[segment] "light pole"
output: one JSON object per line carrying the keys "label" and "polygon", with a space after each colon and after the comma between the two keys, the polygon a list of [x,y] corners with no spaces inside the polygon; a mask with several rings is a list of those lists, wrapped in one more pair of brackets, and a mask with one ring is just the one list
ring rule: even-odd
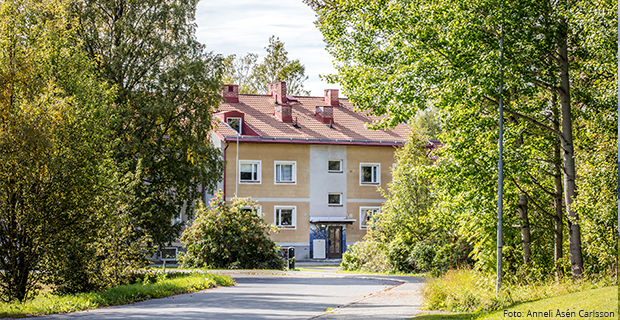
{"label": "light pole", "polygon": [[239,139],[240,133],[229,125],[230,124],[225,123],[224,124],[232,130],[236,132],[236,172],[235,178],[236,186],[235,193],[235,197],[238,197],[239,176]]}
{"label": "light pole", "polygon": [[503,39],[504,35],[503,24],[503,7],[501,16],[502,18],[500,42],[500,75],[499,98],[499,142],[498,179],[498,191],[497,214],[497,267],[496,290],[496,294],[499,295],[502,277],[502,251],[503,245],[502,241],[503,233],[503,188],[503,52],[504,48]]}

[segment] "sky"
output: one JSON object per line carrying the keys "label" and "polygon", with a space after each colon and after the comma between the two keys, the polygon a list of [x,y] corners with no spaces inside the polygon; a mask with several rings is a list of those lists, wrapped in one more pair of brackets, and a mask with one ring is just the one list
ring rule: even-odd
{"label": "sky", "polygon": [[332,63],[332,58],[326,50],[321,34],[314,24],[316,19],[313,11],[300,0],[234,0],[222,1],[204,0],[198,3],[196,15],[196,22],[198,26],[196,34],[199,41],[206,45],[206,50],[225,55],[235,54],[242,56],[249,52],[259,54],[259,61],[266,55],[265,48],[268,44],[269,37],[274,35],[284,42],[290,60],[299,59],[306,69],[306,74],[309,78],[304,83],[306,90],[310,90],[312,96],[323,96],[324,89],[339,89],[339,86],[321,81],[318,75],[335,73]]}

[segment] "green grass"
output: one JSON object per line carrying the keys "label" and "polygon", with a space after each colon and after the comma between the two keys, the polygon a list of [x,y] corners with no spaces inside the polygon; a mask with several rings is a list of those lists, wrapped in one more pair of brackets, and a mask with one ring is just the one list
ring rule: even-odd
{"label": "green grass", "polygon": [[[471,313],[439,314],[424,314],[413,318],[416,320],[485,320],[528,319],[548,319],[552,318],[571,319],[583,319],[587,318],[606,319],[618,319],[618,286],[612,286],[610,287],[600,288],[573,293],[516,305],[502,310],[477,314]],[[580,311],[614,312],[613,316],[607,317],[601,316],[597,317],[580,314]],[[538,316],[533,312],[547,312],[551,310],[546,318],[543,313]],[[558,310],[562,312],[572,312],[563,316],[557,314]]]}
{"label": "green grass", "polygon": [[60,296],[49,293],[42,293],[32,300],[22,303],[0,303],[0,317],[23,317],[37,315],[72,312],[108,306],[119,305],[155,298],[161,298],[173,295],[198,291],[220,286],[229,286],[235,284],[234,280],[228,276],[224,275],[197,273],[177,274],[167,276],[167,279],[161,278],[154,283],[123,285],[112,288],[105,291]]}
{"label": "green grass", "polygon": [[586,277],[580,281],[574,282],[570,278],[557,282],[551,279],[544,281],[531,281],[526,284],[520,284],[504,283],[499,297],[495,292],[495,276],[487,274],[483,274],[469,270],[454,270],[448,272],[442,277],[433,279],[428,282],[424,290],[425,306],[426,310],[444,310],[456,312],[483,312],[497,310],[521,303],[577,292],[614,285],[615,282],[612,277]]}

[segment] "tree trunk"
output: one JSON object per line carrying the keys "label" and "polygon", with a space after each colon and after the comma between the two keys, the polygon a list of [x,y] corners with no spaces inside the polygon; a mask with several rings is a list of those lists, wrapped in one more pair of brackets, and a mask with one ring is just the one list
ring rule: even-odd
{"label": "tree trunk", "polygon": [[568,219],[569,243],[571,263],[571,270],[573,278],[580,279],[583,271],[583,261],[582,256],[580,227],[578,217],[576,213],[572,208],[572,204],[576,194],[576,186],[575,181],[576,171],[574,157],[574,152],[572,126],[570,92],[568,51],[567,44],[567,27],[566,22],[562,19],[561,26],[563,27],[562,36],[562,44],[559,49],[559,61],[561,69],[561,81],[559,93],[562,119],[561,120],[562,139],[561,139],[563,151],[564,192],[566,208]]}
{"label": "tree trunk", "polygon": [[[562,167],[559,161],[562,157],[561,148],[561,140],[556,140],[554,143],[554,152],[553,156],[554,162],[554,180],[555,188],[553,197],[554,207],[554,244],[554,260],[556,271],[556,280],[560,280],[564,275],[563,268],[560,267],[559,262],[563,257],[563,202]],[[557,105],[557,95],[554,94],[552,98],[553,111],[556,118],[553,122],[554,129],[560,132],[560,120],[559,111]]]}
{"label": "tree trunk", "polygon": [[518,200],[518,210],[519,216],[522,221],[521,230],[522,243],[523,257],[523,261],[526,265],[530,263],[531,252],[530,249],[531,238],[529,221],[527,209],[528,203],[528,197],[524,194],[520,194]]}

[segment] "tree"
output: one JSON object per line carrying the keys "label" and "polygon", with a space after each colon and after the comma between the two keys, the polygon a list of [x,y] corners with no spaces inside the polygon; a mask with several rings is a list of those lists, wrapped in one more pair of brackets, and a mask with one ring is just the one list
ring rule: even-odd
{"label": "tree", "polygon": [[[499,74],[500,62],[505,70],[505,112],[518,123],[543,132],[537,134],[559,142],[562,153],[563,193],[567,220],[571,262],[573,277],[579,278],[584,269],[581,248],[580,218],[571,203],[577,198],[575,152],[574,118],[581,116],[574,105],[591,106],[590,112],[605,106],[592,100],[592,85],[606,87],[615,74],[613,65],[609,64],[610,50],[616,39],[608,26],[614,23],[613,9],[615,4],[610,1],[597,3],[537,2],[476,1],[465,4],[460,2],[408,1],[317,1],[307,0],[318,13],[318,24],[333,56],[338,74],[328,77],[332,81],[340,83],[345,93],[360,109],[386,116],[376,126],[392,126],[410,119],[432,101],[445,112],[446,121],[473,125],[470,129],[487,126],[488,116],[497,116]],[[499,47],[500,29],[505,35],[505,59],[499,62]],[[495,201],[490,188],[484,198],[490,205]],[[470,163],[482,172],[489,171],[478,163]],[[483,165],[492,165],[492,158],[487,158]],[[467,112],[472,118],[459,118]],[[591,21],[605,21],[592,25]],[[490,171],[482,176],[491,177]]]}
{"label": "tree", "polygon": [[213,268],[246,269],[283,269],[283,261],[277,254],[278,245],[269,238],[268,232],[277,230],[275,226],[266,224],[263,218],[256,212],[257,204],[246,198],[234,198],[230,205],[225,202],[222,193],[218,192],[207,207],[200,205],[197,213],[197,217],[193,224],[184,231],[181,240],[187,246],[187,251],[183,257],[183,266],[198,268],[208,267]]}
{"label": "tree", "polygon": [[301,64],[299,60],[289,60],[288,53],[284,47],[284,43],[274,36],[270,36],[269,45],[265,48],[268,54],[261,63],[257,63],[258,55],[253,53],[249,53],[245,56],[237,59],[236,55],[230,55],[224,60],[225,68],[224,81],[234,84],[239,84],[239,93],[247,93],[264,94],[268,93],[267,86],[269,83],[281,81],[287,82],[287,93],[291,95],[308,95],[311,93],[304,89],[303,82],[309,78],[305,74],[305,67]]}
{"label": "tree", "polygon": [[98,209],[108,201],[109,188],[116,188],[111,184],[110,173],[115,172],[109,165],[108,146],[102,121],[105,117],[105,111],[114,97],[114,91],[105,83],[98,80],[91,62],[83,53],[75,36],[75,29],[65,1],[5,1],[0,4],[0,270],[0,300],[7,301],[29,299],[34,295],[42,279],[51,268],[48,261],[68,239],[79,241],[96,241],[97,230],[104,226],[105,212]]}
{"label": "tree", "polygon": [[253,80],[254,73],[258,59],[258,54],[252,53],[248,53],[243,57],[237,58],[236,55],[230,55],[224,59],[224,83],[231,84],[237,84],[239,87],[239,93],[246,94],[258,93],[258,87]]}
{"label": "tree", "polygon": [[162,245],[177,238],[182,230],[182,222],[171,223],[183,210],[191,216],[195,201],[205,192],[213,191],[222,174],[223,162],[220,151],[211,145],[209,137],[212,126],[212,111],[221,101],[222,57],[204,52],[204,46],[196,40],[194,17],[197,1],[112,1],[91,0],[74,3],[73,10],[79,18],[79,35],[90,58],[97,63],[100,76],[119,91],[108,123],[113,141],[113,156],[122,173],[139,173],[141,182],[130,191],[134,198],[129,209],[136,222],[136,228],[152,238],[155,245]]}

